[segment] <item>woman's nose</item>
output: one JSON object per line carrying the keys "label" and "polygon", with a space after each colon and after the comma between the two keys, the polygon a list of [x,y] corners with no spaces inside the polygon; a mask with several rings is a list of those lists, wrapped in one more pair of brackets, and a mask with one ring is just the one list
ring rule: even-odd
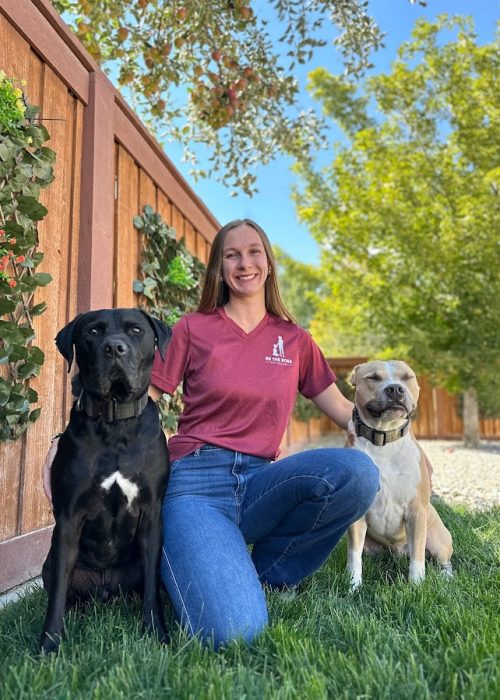
{"label": "woman's nose", "polygon": [[246,268],[246,267],[250,266],[251,262],[250,256],[247,256],[243,254],[240,258],[239,262],[239,266],[242,268]]}

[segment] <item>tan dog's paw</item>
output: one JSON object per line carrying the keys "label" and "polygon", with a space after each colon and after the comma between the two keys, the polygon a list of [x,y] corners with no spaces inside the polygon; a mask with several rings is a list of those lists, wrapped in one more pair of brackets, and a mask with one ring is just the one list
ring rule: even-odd
{"label": "tan dog's paw", "polygon": [[446,577],[450,578],[454,576],[453,565],[452,567],[451,561],[446,561],[448,562],[444,562],[440,563],[440,570],[442,575]]}

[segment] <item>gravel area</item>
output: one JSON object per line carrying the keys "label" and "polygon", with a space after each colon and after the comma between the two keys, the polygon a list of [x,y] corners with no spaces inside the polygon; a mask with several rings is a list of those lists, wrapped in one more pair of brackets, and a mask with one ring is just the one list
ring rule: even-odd
{"label": "gravel area", "polygon": [[419,442],[433,465],[433,493],[447,503],[461,503],[474,510],[482,510],[500,506],[500,443],[496,441],[483,441],[478,448],[465,448],[461,442],[455,441],[433,440],[423,440]]}
{"label": "gravel area", "polygon": [[[500,441],[482,441],[479,448],[465,448],[460,441],[438,440],[420,440],[419,442],[433,466],[433,495],[450,504],[462,504],[473,510],[484,510],[500,506]],[[343,446],[345,441],[343,436],[327,436],[301,449],[309,449],[313,447]]]}

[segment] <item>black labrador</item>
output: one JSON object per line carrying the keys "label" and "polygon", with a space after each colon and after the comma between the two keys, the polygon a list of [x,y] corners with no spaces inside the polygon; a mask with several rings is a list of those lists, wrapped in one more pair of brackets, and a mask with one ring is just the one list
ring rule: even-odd
{"label": "black labrador", "polygon": [[161,641],[169,641],[162,614],[159,586],[159,563],[161,543],[161,506],[168,479],[169,467],[167,446],[156,405],[147,395],[156,346],[162,356],[172,333],[168,326],[138,309],[107,309],[80,314],[57,334],[56,345],[71,367],[75,347],[79,374],[76,379],[77,399],[72,408],[68,426],[60,438],[51,471],[51,484],[55,523],[50,550],[42,571],[44,585],[48,592],[48,607],[41,639],[41,648],[48,652],[57,649],[61,638],[66,604],[93,595],[104,599],[119,592],[142,591],[144,624],[148,632],[157,634]]}

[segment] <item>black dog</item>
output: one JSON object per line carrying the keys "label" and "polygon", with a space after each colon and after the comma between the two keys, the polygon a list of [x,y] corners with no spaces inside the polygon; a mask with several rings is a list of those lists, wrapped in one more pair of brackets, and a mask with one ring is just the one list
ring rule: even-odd
{"label": "black dog", "polygon": [[161,538],[161,506],[168,479],[169,467],[166,440],[161,428],[157,407],[147,394],[156,346],[162,355],[172,332],[165,324],[136,309],[114,309],[88,312],[77,317],[57,334],[56,345],[71,367],[75,345],[80,387],[66,430],[60,438],[51,471],[51,483],[55,524],[50,551],[41,573],[48,593],[48,608],[41,639],[41,648],[48,652],[58,648],[63,628],[63,617],[67,600],[75,600],[93,595],[105,598],[120,591],[143,590],[143,616],[146,630],[157,633],[161,641],[169,641],[162,615],[158,579]]}

